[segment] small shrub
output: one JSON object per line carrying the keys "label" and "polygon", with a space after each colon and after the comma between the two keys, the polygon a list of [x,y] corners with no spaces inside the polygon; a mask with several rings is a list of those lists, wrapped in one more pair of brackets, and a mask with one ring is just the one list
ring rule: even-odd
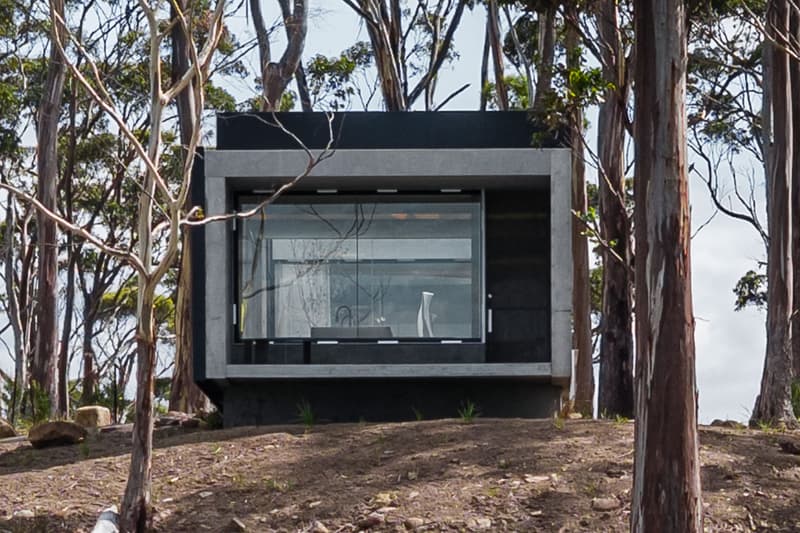
{"label": "small shrub", "polygon": [[32,411],[32,419],[33,425],[38,423],[47,421],[49,419],[51,406],[49,397],[46,390],[41,387],[35,380],[31,380],[30,385],[30,396]]}
{"label": "small shrub", "polygon": [[83,459],[88,459],[90,454],[90,448],[88,443],[86,439],[84,439],[79,445],[79,450],[80,454]]}
{"label": "small shrub", "polygon": [[476,417],[480,416],[475,403],[469,400],[465,400],[467,401],[462,402],[461,406],[458,410],[458,414],[461,419],[463,423],[469,423],[473,422]]}
{"label": "small shrub", "polygon": [[791,389],[791,401],[794,413],[796,417],[800,419],[800,379],[797,379],[792,382]]}
{"label": "small shrub", "polygon": [[756,427],[761,431],[768,433],[774,433],[778,432],[780,428],[775,425],[772,421],[768,420],[757,420],[756,423]]}
{"label": "small shrub", "polygon": [[291,485],[290,482],[277,480],[273,478],[267,478],[263,480],[268,491],[277,492],[282,493],[288,491]]}
{"label": "small shrub", "polygon": [[617,424],[626,424],[630,422],[630,419],[624,416],[617,414],[614,417],[614,422]]}
{"label": "small shrub", "polygon": [[224,424],[223,416],[221,412],[215,409],[213,409],[208,411],[201,414],[200,417],[206,424],[208,429],[214,430],[223,428]]}
{"label": "small shrub", "polygon": [[424,418],[423,413],[417,408],[413,406],[412,405],[412,410],[414,414],[416,422],[417,421],[422,421]]}
{"label": "small shrub", "polygon": [[314,426],[315,420],[315,416],[313,412],[312,408],[310,404],[307,400],[303,399],[297,406],[297,411],[298,417],[301,423],[308,429]]}

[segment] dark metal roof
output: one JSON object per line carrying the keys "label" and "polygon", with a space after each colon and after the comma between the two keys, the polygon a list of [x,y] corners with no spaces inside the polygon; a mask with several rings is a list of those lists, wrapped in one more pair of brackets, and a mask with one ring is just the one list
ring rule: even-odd
{"label": "dark metal roof", "polygon": [[[332,125],[335,149],[499,148],[551,147],[562,146],[557,135],[548,134],[544,129],[533,124],[529,113],[524,111],[487,111],[440,111],[434,112],[335,112]],[[310,149],[323,149],[330,139],[328,117],[325,113],[284,112],[280,113],[218,113],[217,118],[217,149],[296,149],[300,147],[297,141],[277,126],[276,119]]]}

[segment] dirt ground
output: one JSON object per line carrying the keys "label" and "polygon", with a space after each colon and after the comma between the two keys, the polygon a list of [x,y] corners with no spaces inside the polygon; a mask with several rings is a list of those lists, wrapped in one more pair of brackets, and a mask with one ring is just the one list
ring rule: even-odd
{"label": "dirt ground", "polygon": [[[306,431],[302,426],[241,428],[215,431],[195,431],[167,428],[157,431],[153,471],[154,531],[341,531],[479,531],[628,531],[632,466],[632,422],[476,419],[473,423],[451,420],[382,424],[321,425]],[[130,432],[99,434],[83,444],[35,451],[26,442],[0,443],[0,532],[90,531],[100,511],[120,498],[127,474]],[[800,456],[782,452],[778,443],[798,436],[757,431],[703,427],[700,435],[706,531],[800,531]]]}

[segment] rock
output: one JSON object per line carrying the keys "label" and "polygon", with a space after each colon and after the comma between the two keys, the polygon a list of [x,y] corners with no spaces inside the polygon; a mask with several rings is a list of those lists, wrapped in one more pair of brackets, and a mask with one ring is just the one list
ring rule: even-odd
{"label": "rock", "polygon": [[416,480],[418,477],[418,472],[416,471],[409,471],[407,474],[408,481],[409,480]]}
{"label": "rock", "polygon": [[201,425],[206,423],[197,418],[188,418],[180,422],[180,426],[186,428],[197,428],[201,426]]}
{"label": "rock", "polygon": [[95,406],[86,406],[77,409],[74,416],[75,423],[86,428],[96,428],[111,425],[111,411],[106,407],[94,405]]}
{"label": "rock", "polygon": [[780,449],[785,453],[796,455],[800,455],[800,445],[796,440],[786,439],[779,442]]}
{"label": "rock", "polygon": [[385,517],[379,513],[374,512],[358,521],[357,526],[361,529],[370,529],[377,526],[382,525],[385,521]]}
{"label": "rock", "polygon": [[161,415],[157,417],[154,423],[155,427],[178,426],[183,426],[193,419],[192,416],[185,413],[173,411],[168,411],[165,415]]}
{"label": "rock", "polygon": [[15,429],[9,423],[2,419],[0,419],[0,439],[13,437],[17,436]]}
{"label": "rock", "polygon": [[620,507],[620,502],[617,498],[613,497],[601,497],[599,498],[593,498],[591,504],[592,509],[599,511],[609,511],[614,510]]}
{"label": "rock", "polygon": [[745,425],[739,422],[732,420],[727,420],[715,419],[709,424],[713,427],[720,427],[732,429],[746,429]]}
{"label": "rock", "polygon": [[551,480],[550,476],[540,476],[542,475],[537,476],[526,474],[523,479],[528,483],[534,483],[532,484],[547,482]]}
{"label": "rock", "polygon": [[578,420],[583,419],[583,415],[581,413],[573,412],[574,413],[569,413],[568,418],[571,420]]}
{"label": "rock", "polygon": [[468,529],[475,530],[488,530],[492,528],[492,522],[490,518],[484,517],[479,517],[477,518],[471,518],[467,520],[466,525]]}
{"label": "rock", "polygon": [[118,509],[116,505],[113,505],[103,510],[98,518],[98,520],[91,533],[119,533],[118,521],[119,517],[118,513]]}
{"label": "rock", "polygon": [[204,499],[209,497],[213,495],[213,492],[209,491],[203,491],[199,493],[199,497]]}
{"label": "rock", "polygon": [[229,524],[229,529],[232,531],[243,532],[247,530],[246,526],[239,518],[233,517]]}
{"label": "rock", "polygon": [[423,527],[425,522],[422,518],[416,517],[411,517],[404,520],[404,525],[406,529],[413,530]]}
{"label": "rock", "polygon": [[29,510],[19,510],[21,511],[16,511],[13,515],[14,518],[29,519],[31,519],[35,517],[35,515],[33,511]]}
{"label": "rock", "polygon": [[40,448],[51,446],[66,444],[74,444],[83,441],[87,435],[86,429],[76,423],[67,421],[53,421],[39,424],[31,428],[28,434],[28,439],[34,448]]}
{"label": "rock", "polygon": [[308,529],[309,533],[329,533],[329,530],[322,522],[318,521],[314,521],[309,530]]}

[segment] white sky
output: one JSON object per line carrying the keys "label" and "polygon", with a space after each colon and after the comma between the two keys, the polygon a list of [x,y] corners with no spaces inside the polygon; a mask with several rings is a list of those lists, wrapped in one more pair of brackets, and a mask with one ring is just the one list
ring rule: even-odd
{"label": "white sky", "polygon": [[[764,357],[765,337],[764,313],[751,309],[734,313],[732,288],[743,273],[755,266],[755,261],[763,258],[763,247],[756,233],[744,224],[719,215],[692,240],[693,293],[696,324],[697,374],[700,422],[707,423],[715,418],[748,419],[758,390]],[[480,57],[482,51],[485,13],[481,7],[472,12],[466,11],[461,25],[456,33],[455,43],[460,59],[442,69],[437,94],[440,101],[467,82],[471,87],[453,99],[444,109],[451,110],[476,110],[478,106]],[[329,56],[337,55],[358,40],[367,40],[366,34],[355,16],[339,2],[325,2],[324,8],[313,2],[304,59],[319,53]],[[690,189],[693,227],[698,227],[708,219],[714,210],[704,186],[697,178],[691,178]],[[243,14],[228,21],[234,32],[244,41],[252,33]],[[277,3],[266,1],[265,16],[268,22],[278,15]],[[273,54],[282,53],[283,30],[276,32]],[[0,364],[5,371],[12,371],[10,361],[3,354]],[[236,93],[248,91],[244,83],[239,89]],[[591,121],[596,112],[589,115]]]}

